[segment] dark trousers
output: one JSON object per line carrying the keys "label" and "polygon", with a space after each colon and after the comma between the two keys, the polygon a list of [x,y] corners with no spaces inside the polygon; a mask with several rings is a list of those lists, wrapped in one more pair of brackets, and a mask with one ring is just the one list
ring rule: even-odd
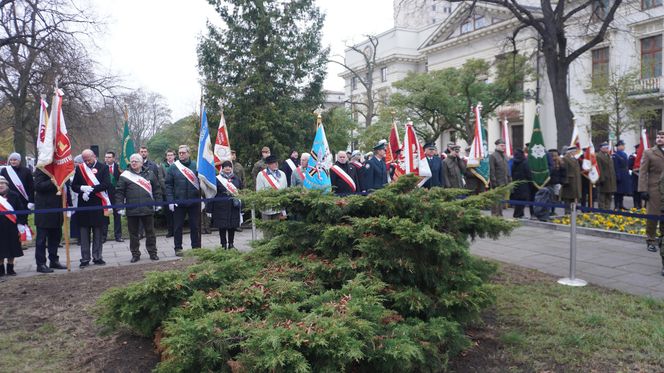
{"label": "dark trousers", "polygon": [[[113,213],[114,235],[114,239],[121,239],[122,237],[122,232],[121,217],[117,209],[113,209]],[[102,238],[103,236],[103,241],[106,241],[108,236],[108,232],[109,226],[110,224],[107,225],[103,227],[103,231]],[[109,221],[110,223],[110,219],[109,217]]]}
{"label": "dark trousers", "polygon": [[614,205],[615,209],[625,209],[624,204],[624,194],[620,193],[616,193],[614,196]]}
{"label": "dark trousers", "polygon": [[173,236],[174,228],[174,223],[173,212],[169,210],[167,205],[162,211],[164,211],[165,218],[167,226],[167,230],[168,236]]}
{"label": "dark trousers", "polygon": [[52,228],[41,228],[37,227],[35,257],[37,265],[46,265],[46,251],[48,248],[48,258],[51,263],[57,262],[59,261],[58,252],[58,247],[62,237],[62,227]]}
{"label": "dark trousers", "polygon": [[133,257],[140,257],[141,253],[140,254],[139,223],[144,227],[146,239],[146,248],[149,254],[157,254],[156,241],[156,237],[154,227],[154,215],[146,215],[144,216],[127,216],[127,222],[130,238],[130,250]]}
{"label": "dark trousers", "polygon": [[227,229],[225,228],[221,228],[219,229],[220,241],[221,245],[225,248],[227,248],[232,245],[234,244],[234,242],[235,228],[231,228]]}
{"label": "dark trousers", "polygon": [[78,216],[77,214],[73,214],[70,219],[70,238],[80,239],[80,229],[78,223]]}
{"label": "dark trousers", "polygon": [[[102,260],[102,233],[103,227],[80,227],[81,262],[89,262],[91,259],[91,251],[92,253],[92,259],[97,260]],[[92,243],[90,235],[92,232]]]}
{"label": "dark trousers", "polygon": [[636,191],[632,193],[633,203],[633,207],[639,209],[643,207],[643,203],[641,197],[641,193]]}
{"label": "dark trousers", "polygon": [[188,206],[176,206],[173,214],[174,226],[174,244],[175,250],[182,250],[182,238],[185,216],[188,216],[189,220],[191,247],[194,248],[200,248],[201,246],[199,234],[199,224],[201,211],[200,210],[200,204],[196,203]]}
{"label": "dark trousers", "polygon": [[[514,205],[514,210],[513,217],[515,218],[519,218],[524,217],[524,210],[525,206],[521,205]],[[531,215],[532,217],[532,212]]]}

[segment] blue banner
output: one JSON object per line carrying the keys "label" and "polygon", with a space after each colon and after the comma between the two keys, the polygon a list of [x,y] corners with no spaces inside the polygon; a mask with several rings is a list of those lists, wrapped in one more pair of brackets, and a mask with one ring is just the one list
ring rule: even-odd
{"label": "blue banner", "polygon": [[307,167],[305,174],[304,187],[310,189],[323,190],[327,192],[331,191],[331,182],[329,173],[333,163],[333,158],[328,145],[323,124],[322,123],[318,126]]}

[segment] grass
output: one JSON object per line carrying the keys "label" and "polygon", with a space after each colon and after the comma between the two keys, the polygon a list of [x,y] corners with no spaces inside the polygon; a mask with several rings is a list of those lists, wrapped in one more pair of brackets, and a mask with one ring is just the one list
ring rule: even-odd
{"label": "grass", "polygon": [[[70,350],[76,348],[76,344],[73,339],[65,333],[59,332],[53,324],[47,323],[33,331],[19,330],[5,330],[0,341],[0,351],[3,351],[2,364],[4,372],[18,372],[33,371],[50,372],[59,371],[66,364]],[[45,334],[49,337],[44,338]]]}
{"label": "grass", "polygon": [[497,302],[496,306],[497,322],[500,326],[500,340],[506,351],[509,360],[530,370],[538,371],[564,365],[566,371],[587,371],[595,369],[614,371],[630,370],[645,371],[664,371],[664,301],[645,297],[634,296],[593,286],[575,288],[558,285],[555,281],[542,281],[520,284],[509,279],[496,285]]}

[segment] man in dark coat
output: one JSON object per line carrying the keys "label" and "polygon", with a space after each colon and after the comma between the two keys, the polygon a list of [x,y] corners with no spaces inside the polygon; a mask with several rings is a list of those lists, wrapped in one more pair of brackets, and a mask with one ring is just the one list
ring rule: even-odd
{"label": "man in dark coat", "polygon": [[[158,202],[162,201],[161,189],[157,179],[152,170],[143,165],[143,158],[138,154],[132,154],[130,157],[130,167],[121,174],[118,180],[115,196],[115,204],[121,204],[138,205]],[[121,211],[122,214],[126,214],[128,228],[130,235],[130,250],[132,254],[131,263],[139,261],[141,255],[140,251],[139,226],[139,222],[141,222],[145,232],[146,242],[146,248],[149,254],[150,260],[160,260],[157,254],[156,237],[154,229],[154,210],[161,210],[161,206],[156,206],[143,206],[127,208],[125,212]]]}
{"label": "man in dark coat", "polygon": [[444,187],[444,171],[442,161],[440,156],[436,155],[437,150],[434,143],[429,143],[424,146],[425,155],[432,175],[422,186],[422,187],[429,189],[433,187]]}
{"label": "man in dark coat", "polygon": [[[119,165],[115,161],[115,153],[112,151],[107,151],[104,158],[105,164],[108,166],[111,185],[108,191],[109,197],[111,201],[115,201],[115,194],[114,196],[115,189],[120,173]],[[116,242],[125,242],[122,238],[122,230],[121,217],[118,209],[113,209],[114,237]],[[108,228],[110,224],[110,218],[107,218],[109,224],[105,225],[103,231],[103,242],[106,242],[108,234]]]}
{"label": "man in dark coat", "polygon": [[616,193],[614,197],[614,206],[616,210],[620,209],[624,210],[625,208],[623,200],[625,195],[629,195],[632,194],[632,182],[629,170],[629,160],[627,155],[624,151],[625,145],[624,141],[620,140],[616,144],[616,150],[613,156],[614,167],[616,175]]}
{"label": "man in dark coat", "polygon": [[[523,150],[517,148],[512,162],[511,174],[512,180],[516,181],[518,180],[526,182],[516,186],[511,193],[510,199],[517,201],[531,201],[532,199],[530,185],[532,181],[532,174]],[[515,205],[513,217],[516,218],[520,218],[524,217],[524,205]],[[531,210],[531,217],[535,216]]]}
{"label": "man in dark coat", "polygon": [[600,145],[600,151],[597,155],[597,162],[599,170],[599,175],[600,177],[598,182],[599,190],[599,209],[611,209],[611,202],[613,195],[616,191],[616,175],[613,161],[609,152],[610,150],[608,142],[605,142]]}
{"label": "man in dark coat", "polygon": [[[197,173],[196,163],[190,159],[189,147],[186,145],[180,145],[178,152],[178,160],[170,167],[166,176],[166,193],[169,204],[169,208],[174,214],[174,247],[176,256],[182,256],[182,235],[185,218],[187,215],[189,220],[191,247],[200,249],[201,245],[199,231],[199,225],[201,209],[201,205],[199,202],[191,203],[177,203],[174,201],[200,198],[199,185]],[[185,172],[191,176],[191,180],[185,176]],[[182,165],[182,171],[179,169]]]}
{"label": "man in dark coat", "polygon": [[[141,146],[139,149],[139,153],[143,159],[143,167],[144,167],[152,171],[156,178],[162,195],[165,194],[165,180],[162,176],[164,173],[159,164],[154,162],[149,159],[149,152],[146,146]],[[141,221],[139,223],[139,237],[142,238],[145,236],[144,228]]]}
{"label": "man in dark coat", "polygon": [[464,188],[464,183],[463,176],[466,170],[466,163],[462,160],[461,160],[459,155],[460,149],[460,145],[454,145],[448,148],[450,151],[445,159],[444,158],[443,165],[444,176],[443,179],[445,188]]}
{"label": "man in dark coat", "polygon": [[[664,131],[658,131],[656,137],[656,144],[649,149],[644,149],[640,167],[638,190],[641,194],[641,198],[647,202],[646,211],[647,215],[657,215],[661,214],[661,198],[659,186],[659,181],[664,171]],[[653,252],[657,251],[658,236],[664,235],[664,221],[648,219],[646,222],[647,250]]]}
{"label": "man in dark coat", "polygon": [[358,181],[355,167],[350,164],[347,153],[344,151],[339,151],[337,155],[337,160],[334,165],[333,169],[330,170],[331,185],[335,194],[341,196],[352,194],[357,191]]}
{"label": "man in dark coat", "polygon": [[[59,212],[53,213],[45,213],[35,214],[34,221],[36,228],[36,247],[35,256],[37,268],[37,272],[46,273],[51,273],[55,269],[66,269],[66,266],[60,264],[58,254],[58,247],[62,237],[63,214]],[[41,170],[37,169],[34,174],[35,200],[35,206],[37,210],[43,209],[62,208],[62,197],[58,194],[58,189],[52,181],[50,177]],[[47,247],[50,264],[46,267],[46,253]],[[63,193],[70,194],[66,192],[67,186],[63,189]],[[71,201],[69,198],[68,206]]]}
{"label": "man in dark coat", "polygon": [[574,155],[577,149],[575,146],[571,146],[566,149],[565,155],[563,158],[563,163],[565,170],[565,181],[562,186],[560,195],[561,199],[565,204],[565,213],[571,212],[570,203],[577,203],[581,197],[582,181],[581,168],[578,161]]}
{"label": "man in dark coat", "polygon": [[[103,201],[108,198],[107,192],[110,186],[110,178],[108,166],[97,161],[94,151],[86,149],[81,153],[84,163],[76,167],[75,174],[72,184],[72,188],[74,192],[78,193],[78,207],[101,206],[111,202],[109,200]],[[93,263],[97,265],[102,265],[106,264],[102,257],[102,231],[106,221],[103,208],[98,210],[80,211],[77,212],[80,234],[81,254],[80,267],[83,268],[89,265],[91,254],[90,250],[91,248],[90,233],[92,232],[92,255]],[[91,176],[92,174],[98,183],[95,183]]]}
{"label": "man in dark coat", "polygon": [[289,188],[290,186],[292,173],[294,172],[299,165],[299,154],[297,150],[291,150],[289,158],[282,162],[280,169],[286,176],[286,178]]}
{"label": "man in dark coat", "polygon": [[31,210],[34,209],[34,186],[32,173],[30,171],[27,167],[21,166],[21,155],[17,153],[11,153],[8,158],[8,165],[0,171],[0,176],[5,177],[9,184],[10,190],[17,192],[21,198],[24,206]]}
{"label": "man in dark coat", "polygon": [[[166,181],[166,175],[170,167],[174,164],[175,160],[175,151],[169,148],[165,153],[165,160],[162,164],[161,170],[162,172],[161,176],[164,177],[159,179]],[[167,232],[166,237],[168,238],[173,237],[173,212],[166,208],[162,209],[166,220],[167,228]],[[165,201],[167,201],[166,193],[164,186],[162,199]]]}
{"label": "man in dark coat", "polygon": [[[505,153],[505,143],[503,139],[499,139],[495,141],[495,151],[490,156],[489,163],[490,161],[490,184],[491,188],[494,188],[506,185],[511,182],[511,178],[509,174],[509,170],[508,159]],[[492,207],[492,215],[497,216],[502,216],[503,205],[501,201]]]}
{"label": "man in dark coat", "polygon": [[388,178],[387,167],[384,159],[386,154],[386,140],[381,140],[373,147],[374,155],[372,158],[367,161],[363,167],[363,175],[362,186],[367,193],[371,192],[375,190],[382,189],[388,182]]}

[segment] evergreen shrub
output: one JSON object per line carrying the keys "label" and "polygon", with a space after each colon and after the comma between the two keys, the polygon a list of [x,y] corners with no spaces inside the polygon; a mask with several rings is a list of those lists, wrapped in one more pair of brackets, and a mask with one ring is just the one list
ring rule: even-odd
{"label": "evergreen shrub", "polygon": [[494,301],[492,289],[486,280],[496,268],[469,255],[469,240],[478,237],[498,237],[511,231],[515,223],[483,214],[480,209],[490,206],[506,192],[502,189],[463,199],[457,198],[466,191],[436,188],[432,190],[418,189],[415,177],[402,177],[397,183],[367,196],[338,197],[301,189],[248,193],[242,198],[247,206],[286,208],[290,220],[263,222],[261,228],[272,232],[272,240],[255,241],[252,252],[195,250],[198,262],[185,270],[149,274],[144,281],[107,291],[99,301],[99,322],[112,330],[126,327],[144,336],[154,336],[162,357],[157,372],[231,371],[236,372],[378,372],[442,371],[450,358],[469,346],[463,327],[479,318],[480,312]]}

